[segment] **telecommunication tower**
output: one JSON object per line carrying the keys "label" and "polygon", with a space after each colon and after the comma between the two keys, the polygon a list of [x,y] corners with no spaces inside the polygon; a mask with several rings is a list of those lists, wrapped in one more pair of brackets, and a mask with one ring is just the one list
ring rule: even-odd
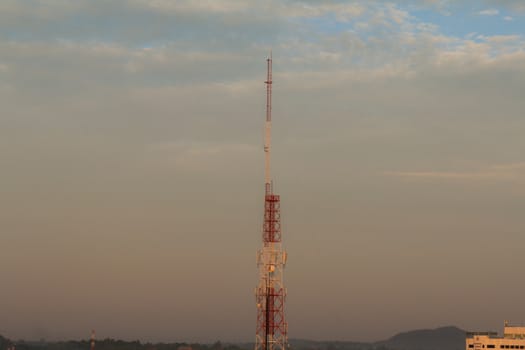
{"label": "telecommunication tower", "polygon": [[90,350],[94,350],[95,348],[95,332],[93,329],[91,332],[90,346]]}
{"label": "telecommunication tower", "polygon": [[262,236],[263,247],[257,253],[257,265],[259,269],[259,281],[255,291],[257,311],[255,350],[287,350],[287,333],[288,327],[285,317],[284,308],[286,293],[283,282],[283,272],[287,257],[286,253],[282,248],[281,237],[280,206],[280,195],[274,194],[270,171],[271,140],[272,82],[272,55],[267,59],[266,100],[266,113],[264,149],[265,155],[265,194],[264,217]]}

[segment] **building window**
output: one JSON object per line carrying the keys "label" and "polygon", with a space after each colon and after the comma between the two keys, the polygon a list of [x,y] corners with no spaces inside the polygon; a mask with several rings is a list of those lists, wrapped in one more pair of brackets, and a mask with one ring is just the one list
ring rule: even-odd
{"label": "building window", "polygon": [[487,345],[487,348],[495,348],[495,345],[491,344]]}

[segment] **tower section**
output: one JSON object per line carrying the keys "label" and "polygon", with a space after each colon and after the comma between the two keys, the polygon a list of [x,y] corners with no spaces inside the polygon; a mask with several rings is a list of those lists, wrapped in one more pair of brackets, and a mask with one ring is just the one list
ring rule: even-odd
{"label": "tower section", "polygon": [[91,331],[90,346],[90,350],[94,350],[95,348],[95,330],[93,330]]}
{"label": "tower section", "polygon": [[257,264],[259,271],[259,281],[255,291],[257,311],[255,350],[285,350],[287,346],[287,324],[284,311],[286,292],[283,281],[283,272],[286,262],[286,253],[282,247],[281,217],[280,208],[280,196],[273,192],[273,185],[270,172],[271,147],[272,75],[272,60],[271,56],[267,60],[266,103],[265,142],[264,146],[265,158],[265,187],[264,218],[262,232],[262,247],[257,254]]}

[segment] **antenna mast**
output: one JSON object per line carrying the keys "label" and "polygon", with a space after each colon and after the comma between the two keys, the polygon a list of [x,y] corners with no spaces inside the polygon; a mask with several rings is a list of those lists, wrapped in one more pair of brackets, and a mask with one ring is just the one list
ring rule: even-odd
{"label": "antenna mast", "polygon": [[270,172],[271,126],[272,80],[272,57],[267,58],[266,103],[265,140],[264,146],[265,158],[265,201],[264,218],[262,238],[263,246],[257,255],[257,263],[259,270],[259,281],[255,291],[256,296],[257,316],[255,350],[287,350],[287,333],[288,329],[284,313],[284,306],[286,295],[286,290],[283,283],[283,272],[287,257],[286,252],[282,249],[281,238],[280,207],[280,196],[273,193],[273,187]]}
{"label": "antenna mast", "polygon": [[271,123],[272,101],[272,56],[270,52],[270,56],[267,60],[267,78],[265,82],[266,86],[266,111],[265,134],[265,142],[264,146],[265,158],[265,191],[267,195],[272,192],[270,167],[271,153]]}

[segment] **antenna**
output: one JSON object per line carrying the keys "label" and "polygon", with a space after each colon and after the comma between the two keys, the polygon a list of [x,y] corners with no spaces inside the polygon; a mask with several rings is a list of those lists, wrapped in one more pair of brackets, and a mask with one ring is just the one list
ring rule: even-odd
{"label": "antenna", "polygon": [[267,59],[267,78],[265,82],[266,86],[266,111],[265,134],[265,142],[264,146],[265,158],[265,191],[267,195],[273,192],[271,184],[270,162],[271,160],[271,127],[272,99],[272,55],[270,51],[270,55]]}
{"label": "antenna", "polygon": [[287,350],[287,337],[288,327],[285,319],[284,308],[286,293],[283,282],[283,273],[286,260],[286,253],[282,248],[281,240],[280,203],[280,196],[273,193],[273,189],[270,172],[271,129],[272,81],[272,57],[270,52],[270,56],[267,60],[266,102],[265,141],[264,147],[265,157],[265,195],[264,218],[262,238],[263,248],[258,251],[257,260],[259,271],[259,281],[255,290],[257,311],[255,350]]}

